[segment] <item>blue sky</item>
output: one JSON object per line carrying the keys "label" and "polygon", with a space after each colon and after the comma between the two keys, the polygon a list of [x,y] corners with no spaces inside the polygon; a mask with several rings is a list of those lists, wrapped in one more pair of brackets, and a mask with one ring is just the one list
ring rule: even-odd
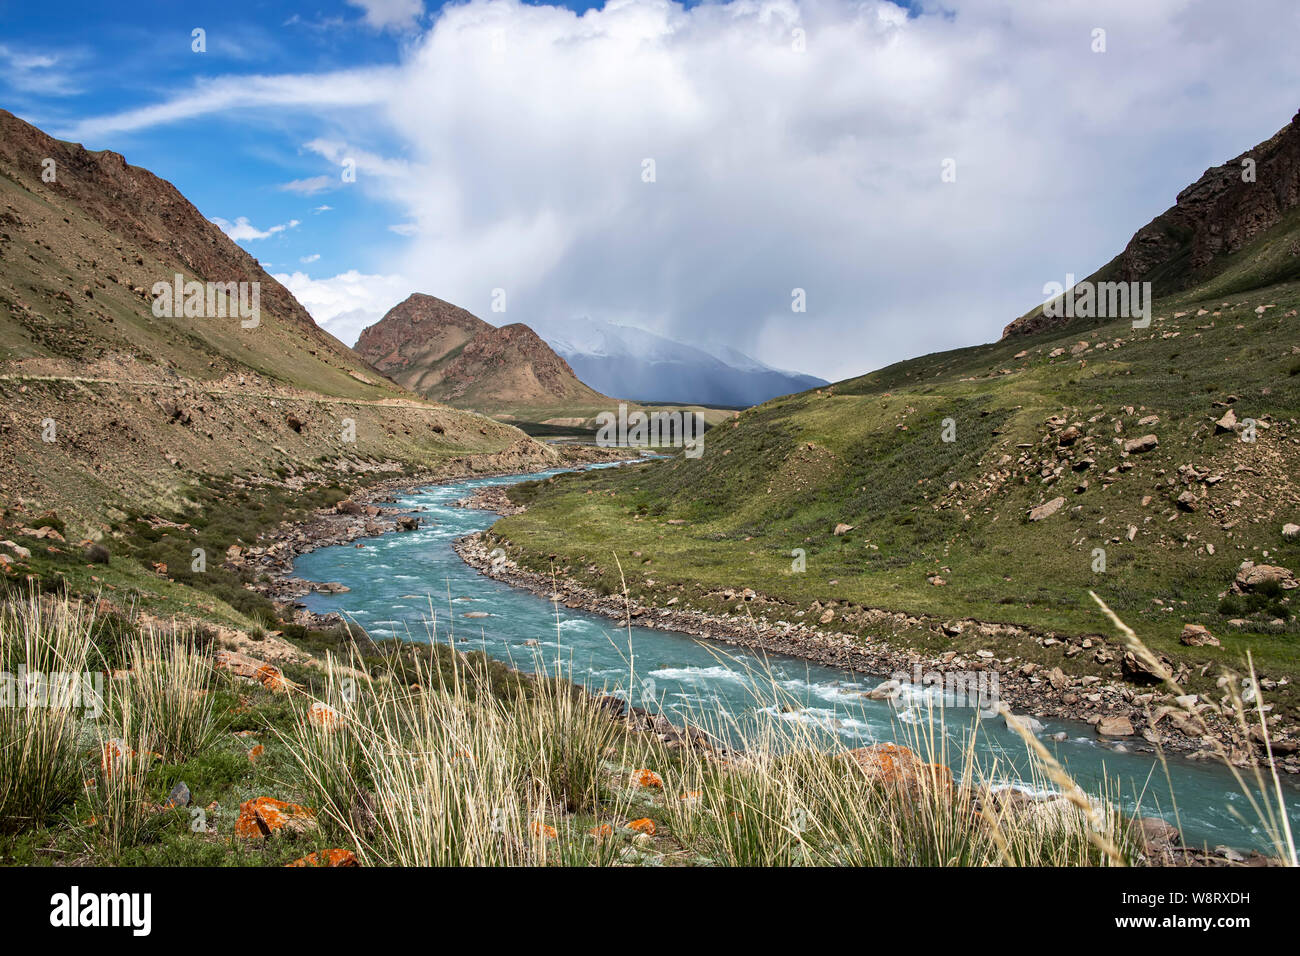
{"label": "blue sky", "polygon": [[[234,223],[242,216],[262,232],[297,220],[299,225],[244,245],[275,272],[305,268],[328,275],[381,262],[401,246],[402,239],[386,227],[403,219],[401,208],[385,210],[343,188],[338,168],[301,146],[331,129],[319,116],[234,108],[176,122],[131,130],[78,135],[80,121],[162,103],[178,91],[232,75],[305,74],[390,65],[399,59],[411,32],[368,25],[362,8],[346,3],[215,2],[211,0],[105,3],[101,0],[75,0],[60,4],[6,3],[0,10],[0,47],[9,53],[0,82],[5,107],[57,136],[74,137],[91,149],[110,148],[174,183],[205,215]],[[323,176],[330,178],[330,186],[313,193],[289,191],[284,185]],[[14,55],[54,59],[55,65],[17,68]],[[205,29],[206,52],[194,52],[193,29]]]}
{"label": "blue sky", "polygon": [[[665,0],[624,0],[564,7],[510,0],[467,0],[447,7],[420,1],[71,3],[0,5],[0,104],[57,136],[116,151],[169,180],[287,284],[319,321],[346,342],[412,290],[440,295],[498,324],[519,320],[536,326],[586,315],[652,330],[685,341],[724,341],[771,364],[837,379],[928,351],[990,340],[1068,272],[1084,275],[1105,261],[1203,171],[1277,132],[1300,107],[1299,6],[1292,0],[1197,0],[917,1],[909,10],[884,0],[739,0],[685,5]],[[793,290],[806,290],[807,312],[791,312]],[[205,30],[206,52],[193,52],[192,29]],[[505,314],[490,311],[497,289],[507,292]],[[955,161],[956,182],[939,178],[945,161]]]}

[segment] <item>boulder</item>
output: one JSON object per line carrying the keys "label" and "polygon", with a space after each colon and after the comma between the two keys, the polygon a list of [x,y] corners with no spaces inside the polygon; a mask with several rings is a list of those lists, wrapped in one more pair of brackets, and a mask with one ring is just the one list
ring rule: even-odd
{"label": "boulder", "polygon": [[[1131,682],[1141,684],[1153,684],[1163,682],[1164,676],[1152,666],[1149,662],[1130,651],[1125,651],[1121,660],[1121,670],[1124,677]],[[1161,662],[1168,672],[1168,662],[1161,658]]]}
{"label": "boulder", "polygon": [[1215,434],[1229,433],[1234,432],[1237,424],[1237,419],[1234,410],[1229,408],[1221,418],[1215,422]]}
{"label": "boulder", "polygon": [[314,701],[309,708],[308,717],[310,723],[325,730],[333,730],[339,728],[342,724],[342,717],[336,709],[329,705],[319,701]]}
{"label": "boulder", "polygon": [[1098,735],[1106,737],[1124,737],[1133,736],[1135,732],[1133,725],[1127,717],[1121,716],[1107,716],[1098,721],[1096,728]]}
{"label": "boulder", "polygon": [[1158,817],[1147,816],[1136,820],[1137,831],[1135,835],[1139,837],[1144,847],[1148,853],[1157,853],[1172,849],[1181,845],[1181,835],[1177,827]]}
{"label": "boulder", "polygon": [[265,838],[278,831],[293,832],[304,832],[316,828],[315,810],[272,798],[263,796],[242,803],[234,830],[236,836],[249,839]]}
{"label": "boulder", "polygon": [[1065,504],[1066,500],[1063,496],[1059,496],[1049,501],[1031,509],[1028,511],[1028,517],[1030,521],[1038,521],[1046,519],[1056,513]]}
{"label": "boulder", "polygon": [[[1011,715],[1017,721],[1031,733],[1035,735],[1040,734],[1044,728],[1043,724],[1035,718],[1027,715]],[[1008,729],[1015,731],[1009,718],[1004,716],[1004,722]]]}
{"label": "boulder", "polygon": [[1132,439],[1124,443],[1123,449],[1126,453],[1133,454],[1138,454],[1150,451],[1157,447],[1159,443],[1158,437],[1153,434],[1148,434],[1138,438]]}
{"label": "boulder", "polygon": [[836,525],[833,531],[834,536],[840,536],[854,529],[856,526],[841,522]]}
{"label": "boulder", "polygon": [[650,769],[639,769],[634,771],[631,776],[631,786],[635,789],[641,788],[662,790],[664,785],[661,776]]}
{"label": "boulder", "polygon": [[890,743],[883,743],[846,751],[840,758],[861,770],[871,783],[918,792],[927,785],[952,787],[952,776],[950,770],[942,764],[932,764],[924,762],[909,748]]}
{"label": "boulder", "polygon": [[890,700],[897,696],[901,690],[901,685],[899,681],[895,680],[887,680],[869,691],[865,692],[865,696],[869,699],[874,700]]}
{"label": "boulder", "polygon": [[225,650],[218,650],[215,655],[215,665],[217,669],[228,671],[239,677],[257,682],[273,692],[280,693],[288,693],[295,685],[286,679],[279,667],[235,651]]}
{"label": "boulder", "polygon": [[1220,646],[1220,642],[1204,626],[1192,623],[1186,623],[1180,636],[1180,643],[1186,646]]}
{"label": "boulder", "polygon": [[1238,590],[1251,591],[1269,582],[1275,582],[1283,588],[1288,590],[1297,587],[1298,583],[1291,571],[1285,567],[1269,565],[1260,565],[1250,561],[1245,561],[1241,566],[1235,579],[1235,586]]}
{"label": "boulder", "polygon": [[409,531],[418,529],[420,525],[421,519],[416,516],[399,516],[396,520],[396,526],[398,531]]}
{"label": "boulder", "polygon": [[344,849],[331,849],[311,853],[286,865],[286,868],[301,867],[360,867],[359,860],[352,851]]}
{"label": "boulder", "polygon": [[1286,523],[1282,528],[1281,532],[1283,537],[1289,539],[1294,539],[1300,536],[1300,525],[1293,523]]}

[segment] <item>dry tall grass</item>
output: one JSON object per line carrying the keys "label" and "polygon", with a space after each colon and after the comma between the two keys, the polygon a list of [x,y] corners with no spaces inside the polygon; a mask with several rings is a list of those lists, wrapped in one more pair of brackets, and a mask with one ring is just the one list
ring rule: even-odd
{"label": "dry tall grass", "polygon": [[20,682],[34,688],[32,675],[81,675],[89,673],[94,645],[92,637],[95,611],[74,601],[32,598],[0,605],[0,670],[3,674],[5,701],[0,707],[0,828],[10,832],[40,823],[77,796],[83,780],[83,709],[71,700],[47,699],[43,702],[19,701]]}

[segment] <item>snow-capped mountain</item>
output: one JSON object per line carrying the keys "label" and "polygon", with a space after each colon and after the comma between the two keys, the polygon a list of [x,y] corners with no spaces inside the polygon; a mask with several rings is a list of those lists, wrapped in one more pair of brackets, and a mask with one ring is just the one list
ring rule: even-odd
{"label": "snow-capped mountain", "polygon": [[534,323],[537,333],[567,361],[581,380],[602,393],[640,401],[665,401],[734,406],[752,406],[774,397],[828,384],[825,380],[813,376],[772,368],[724,343],[710,343],[693,346],[639,328],[588,318]]}

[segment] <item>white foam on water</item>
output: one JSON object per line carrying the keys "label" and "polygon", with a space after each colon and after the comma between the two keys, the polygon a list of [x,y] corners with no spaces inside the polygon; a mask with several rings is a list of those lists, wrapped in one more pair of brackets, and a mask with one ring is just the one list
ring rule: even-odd
{"label": "white foam on water", "polygon": [[679,680],[694,683],[703,683],[715,680],[722,680],[739,684],[746,684],[750,682],[749,676],[719,665],[705,667],[666,667],[651,671],[649,676],[664,679]]}

